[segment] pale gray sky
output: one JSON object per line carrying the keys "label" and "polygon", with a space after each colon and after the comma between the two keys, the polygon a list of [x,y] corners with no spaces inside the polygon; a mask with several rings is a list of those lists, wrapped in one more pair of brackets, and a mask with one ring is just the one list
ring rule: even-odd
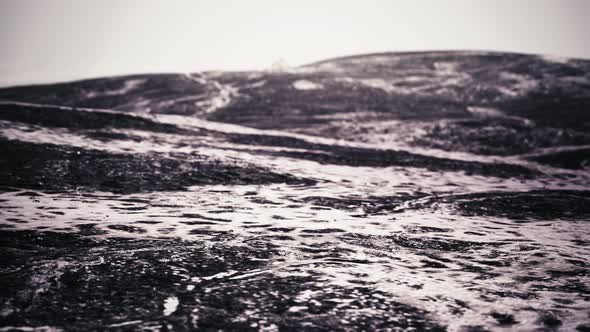
{"label": "pale gray sky", "polygon": [[131,73],[177,71],[264,69],[281,59],[293,66],[337,56],[388,51],[459,49],[492,50],[547,54],[572,57],[590,58],[590,45],[588,41],[590,1],[580,0],[430,0],[360,0],[356,1],[338,0],[221,0],[199,1],[98,0],[94,1],[72,0],[0,0],[0,86],[57,81]]}

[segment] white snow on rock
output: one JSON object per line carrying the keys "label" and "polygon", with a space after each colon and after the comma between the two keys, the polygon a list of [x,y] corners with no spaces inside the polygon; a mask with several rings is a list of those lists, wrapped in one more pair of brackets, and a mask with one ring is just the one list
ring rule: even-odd
{"label": "white snow on rock", "polygon": [[323,85],[318,83],[315,83],[311,81],[307,80],[298,80],[293,83],[293,87],[296,89],[301,90],[312,90],[323,89]]}
{"label": "white snow on rock", "polygon": [[146,82],[146,79],[131,79],[124,82],[124,86],[119,89],[108,90],[104,91],[91,91],[86,93],[86,98],[90,98],[106,96],[113,96],[122,95],[129,92],[134,89],[135,89]]}
{"label": "white snow on rock", "polygon": [[564,64],[569,62],[570,58],[562,56],[552,55],[541,55],[540,57],[544,60],[550,62],[558,63],[562,63]]}
{"label": "white snow on rock", "polygon": [[165,300],[163,304],[164,306],[163,315],[168,316],[176,311],[179,304],[179,299],[175,296],[170,296]]}

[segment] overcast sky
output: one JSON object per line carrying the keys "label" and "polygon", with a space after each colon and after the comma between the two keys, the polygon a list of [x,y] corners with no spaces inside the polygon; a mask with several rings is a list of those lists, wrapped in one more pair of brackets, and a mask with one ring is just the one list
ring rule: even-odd
{"label": "overcast sky", "polygon": [[130,73],[179,71],[265,69],[281,59],[290,65],[299,65],[331,57],[363,53],[390,51],[458,49],[495,50],[590,58],[589,30],[590,0],[497,0],[491,1],[463,0],[450,1],[340,0],[301,0],[287,1],[275,0],[147,1],[101,0],[93,1],[71,0],[0,0],[0,86],[57,81]]}

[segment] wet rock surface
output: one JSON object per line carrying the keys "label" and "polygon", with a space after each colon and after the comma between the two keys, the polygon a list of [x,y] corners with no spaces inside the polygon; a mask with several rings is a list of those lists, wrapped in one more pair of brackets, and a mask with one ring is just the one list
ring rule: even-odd
{"label": "wet rock surface", "polygon": [[331,60],[280,72],[261,72],[137,75],[41,86],[0,89],[0,261],[0,330],[196,330],[311,331],[396,330],[400,331],[589,330],[590,296],[590,174],[588,170],[590,67],[587,61],[526,55],[476,52],[435,52],[369,55]]}

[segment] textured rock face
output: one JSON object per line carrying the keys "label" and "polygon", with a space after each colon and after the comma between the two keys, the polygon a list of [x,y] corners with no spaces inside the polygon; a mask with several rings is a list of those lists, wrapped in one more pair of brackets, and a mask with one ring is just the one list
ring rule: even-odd
{"label": "textured rock face", "polygon": [[589,292],[590,176],[590,62],[530,55],[474,52],[428,52],[366,55],[329,60],[285,71],[139,75],[58,84],[0,89],[0,283],[0,325],[7,330],[32,327],[71,330],[214,329],[237,330],[493,330],[504,326],[518,330],[587,328]]}

